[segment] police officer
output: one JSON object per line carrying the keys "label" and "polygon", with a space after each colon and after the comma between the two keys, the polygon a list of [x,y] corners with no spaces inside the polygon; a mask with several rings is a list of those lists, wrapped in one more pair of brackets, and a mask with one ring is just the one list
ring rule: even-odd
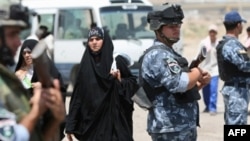
{"label": "police officer", "polygon": [[246,22],[246,20],[242,19],[238,12],[234,11],[226,13],[224,20],[224,26],[226,30],[226,35],[224,35],[222,40],[219,43],[217,47],[217,57],[219,70],[219,74],[220,78],[224,81],[224,85],[222,88],[221,92],[223,96],[225,107],[224,120],[226,125],[242,125],[247,124],[247,113],[250,95],[250,90],[249,92],[250,84],[250,60],[247,55],[247,51],[245,47],[239,42],[238,37],[242,32],[243,26],[242,22]]}
{"label": "police officer", "polygon": [[183,12],[180,5],[171,4],[167,4],[165,9],[157,11],[148,12],[148,21],[150,25],[150,29],[155,32],[156,38],[152,47],[147,50],[142,60],[141,70],[140,74],[143,80],[143,87],[146,93],[153,104],[153,108],[149,109],[147,130],[153,141],[195,141],[197,138],[196,126],[198,125],[198,106],[197,101],[200,97],[198,90],[210,81],[210,76],[207,72],[203,72],[200,68],[189,69],[187,60],[173,50],[173,44],[179,40],[182,21],[184,17]]}
{"label": "police officer", "polygon": [[[7,66],[10,66],[14,64],[14,56],[17,50],[21,43],[19,38],[19,34],[21,30],[27,28],[29,24],[29,13],[28,9],[22,6],[18,3],[11,3],[11,0],[1,0],[0,3],[0,71],[0,112],[0,140],[6,141],[19,140],[25,141],[26,140],[38,141],[43,140],[50,140],[55,137],[55,131],[58,130],[60,124],[64,119],[65,115],[64,106],[62,100],[61,94],[59,88],[59,82],[57,81],[54,82],[54,88],[46,89],[35,89],[34,94],[30,101],[28,101],[28,93],[23,87],[21,83],[16,76],[7,69]],[[41,129],[36,128],[36,124],[40,117],[47,109],[51,110],[54,117],[51,121],[50,125],[45,127],[46,129],[45,131],[41,131]],[[30,108],[30,104],[32,105]]]}

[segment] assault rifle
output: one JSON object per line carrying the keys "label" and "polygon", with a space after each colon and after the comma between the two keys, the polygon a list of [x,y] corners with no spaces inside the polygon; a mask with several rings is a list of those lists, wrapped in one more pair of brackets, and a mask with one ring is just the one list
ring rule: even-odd
{"label": "assault rifle", "polygon": [[32,54],[31,54],[33,61],[34,69],[37,75],[39,82],[41,82],[43,88],[47,88],[53,86],[53,83],[52,78],[49,71],[50,70],[49,61],[50,61],[48,55],[46,53],[47,46],[45,42],[42,40],[43,41],[39,41],[39,42],[32,51]]}
{"label": "assault rifle", "polygon": [[196,58],[192,61],[189,67],[190,69],[195,67],[199,67],[197,66],[206,58],[206,54],[207,52],[206,47],[202,47],[201,51],[200,52]]}

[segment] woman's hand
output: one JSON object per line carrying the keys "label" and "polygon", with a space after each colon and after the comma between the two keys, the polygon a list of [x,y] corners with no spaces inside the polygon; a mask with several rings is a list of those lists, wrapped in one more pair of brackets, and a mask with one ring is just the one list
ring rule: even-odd
{"label": "woman's hand", "polygon": [[121,74],[118,68],[116,71],[111,70],[110,74],[115,78],[117,78],[121,83]]}

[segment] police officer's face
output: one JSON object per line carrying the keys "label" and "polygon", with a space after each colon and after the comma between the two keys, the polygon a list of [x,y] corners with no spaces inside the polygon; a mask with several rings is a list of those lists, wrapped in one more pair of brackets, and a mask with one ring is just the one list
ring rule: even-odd
{"label": "police officer's face", "polygon": [[15,56],[16,52],[17,52],[18,48],[21,44],[20,37],[19,39],[19,34],[21,30],[21,28],[19,27],[13,27],[7,26],[9,27],[4,27],[5,36],[6,44],[11,50],[13,56]]}
{"label": "police officer's face", "polygon": [[91,50],[94,52],[98,52],[102,47],[103,43],[103,39],[100,38],[96,36],[94,36],[90,38],[88,44],[89,45]]}
{"label": "police officer's face", "polygon": [[162,29],[162,34],[163,34],[167,37],[171,39],[176,39],[180,37],[180,32],[181,24],[167,24],[163,26]]}
{"label": "police officer's face", "polygon": [[239,34],[241,34],[243,29],[243,23],[239,23],[238,26]]}

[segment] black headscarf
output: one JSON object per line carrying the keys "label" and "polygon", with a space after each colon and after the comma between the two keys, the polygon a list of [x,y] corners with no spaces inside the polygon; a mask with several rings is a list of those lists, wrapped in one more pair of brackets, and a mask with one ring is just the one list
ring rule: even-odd
{"label": "black headscarf", "polygon": [[27,39],[29,40],[25,40],[22,45],[20,50],[19,57],[15,70],[15,72],[21,68],[23,63],[24,63],[24,58],[22,54],[25,48],[28,48],[32,51],[37,43],[38,43],[38,41],[33,39]]}
{"label": "black headscarf", "polygon": [[[103,31],[103,44],[101,50],[97,53],[93,53],[88,44],[81,61],[79,70],[70,103],[69,112],[66,122],[66,132],[74,134],[79,140],[90,141],[132,141],[132,120],[133,102],[129,99],[134,93],[136,89],[136,77],[133,76],[126,65],[126,61],[121,61],[121,58],[117,60],[117,66],[121,73],[123,79],[121,83],[110,75],[111,66],[113,62],[113,44],[109,35],[101,29],[97,27],[99,31]],[[96,62],[96,58],[100,58],[98,62]]]}
{"label": "black headscarf", "polygon": [[[22,66],[22,65],[24,62],[24,58],[22,54],[25,48],[29,48],[32,51],[38,42],[37,40],[33,39],[28,39],[24,41],[22,45],[20,50],[19,57],[15,70],[15,72],[19,70]],[[61,89],[62,92],[66,92],[66,89],[63,82],[62,77],[60,73],[57,68],[56,68],[54,63],[49,59],[48,58],[49,62],[49,66],[51,77],[59,79],[60,83]],[[38,82],[38,80],[35,70],[34,73],[32,77],[31,82]],[[48,55],[47,57],[49,58]]]}

